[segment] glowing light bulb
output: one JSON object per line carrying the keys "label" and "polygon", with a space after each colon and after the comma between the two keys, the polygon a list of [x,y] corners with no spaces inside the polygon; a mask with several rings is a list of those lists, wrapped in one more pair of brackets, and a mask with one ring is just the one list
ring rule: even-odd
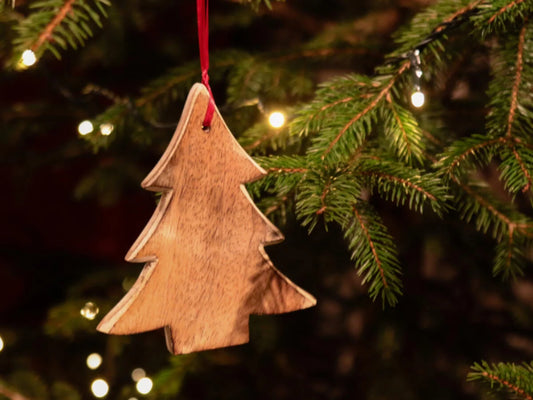
{"label": "glowing light bulb", "polygon": [[102,363],[102,358],[100,354],[97,353],[93,353],[89,355],[86,360],[86,363],[89,369],[97,369]]}
{"label": "glowing light bulb", "polygon": [[411,101],[414,107],[415,107],[419,108],[423,106],[425,102],[425,97],[423,93],[421,91],[417,90],[411,96]]}
{"label": "glowing light bulb", "polygon": [[137,382],[136,387],[137,391],[142,394],[147,394],[152,390],[153,384],[152,380],[151,379],[147,377],[143,377]]}
{"label": "glowing light bulb", "polygon": [[136,368],[132,371],[131,376],[131,377],[134,382],[138,382],[141,379],[145,377],[146,377],[146,373],[144,369],[140,368]]}
{"label": "glowing light bulb", "polygon": [[86,120],[84,121],[82,121],[78,126],[78,131],[80,135],[86,135],[92,132],[93,132],[94,128],[92,123],[90,121]]}
{"label": "glowing light bulb", "polygon": [[32,50],[28,49],[22,53],[20,61],[23,66],[25,67],[29,67],[35,64],[37,60],[37,58],[35,54]]}
{"label": "glowing light bulb", "polygon": [[87,302],[84,306],[80,311],[80,314],[85,318],[89,320],[93,320],[95,318],[99,311],[99,309],[95,304],[91,302]]}
{"label": "glowing light bulb", "polygon": [[99,378],[99,379],[94,380],[91,385],[91,390],[94,396],[98,398],[102,398],[106,396],[107,395],[109,390],[109,386],[107,382],[103,379]]}
{"label": "glowing light bulb", "polygon": [[109,136],[112,132],[114,129],[114,125],[110,123],[104,123],[106,124],[101,124],[99,128],[100,129],[100,133],[105,136]]}
{"label": "glowing light bulb", "polygon": [[269,117],[269,122],[272,127],[277,128],[281,128],[285,123],[285,115],[282,113],[278,111],[274,112],[272,112]]}
{"label": "glowing light bulb", "polygon": [[0,335],[0,351],[2,351],[4,347],[4,342],[2,337]]}

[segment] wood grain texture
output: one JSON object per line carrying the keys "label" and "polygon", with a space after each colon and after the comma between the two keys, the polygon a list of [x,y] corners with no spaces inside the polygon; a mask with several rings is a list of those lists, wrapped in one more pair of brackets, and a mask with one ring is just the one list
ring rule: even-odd
{"label": "wood grain texture", "polygon": [[317,303],[315,299],[293,283],[273,266],[262,246],[283,241],[283,235],[254,205],[243,185],[265,175],[265,171],[253,161],[235,140],[216,109],[209,133],[201,129],[210,94],[203,85],[195,84],[190,91],[180,121],[168,147],[160,160],[141,185],[148,190],[164,192],[152,217],[126,256],[126,261],[146,263],[137,281],[126,295],[101,321],[97,329],[102,332],[114,334],[131,334],[165,327],[167,347],[174,355],[246,343],[249,339],[248,324],[250,314],[276,314],[307,308]]}

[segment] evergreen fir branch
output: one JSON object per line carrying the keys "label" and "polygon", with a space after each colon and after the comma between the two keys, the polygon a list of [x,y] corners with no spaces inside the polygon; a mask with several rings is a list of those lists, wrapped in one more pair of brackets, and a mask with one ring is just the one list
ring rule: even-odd
{"label": "evergreen fir branch", "polygon": [[466,171],[479,167],[487,165],[492,159],[499,149],[506,144],[506,139],[484,135],[474,134],[470,136],[456,141],[452,143],[445,152],[441,155],[437,164],[437,168],[440,168],[445,176],[457,178]]}
{"label": "evergreen fir branch", "polygon": [[323,170],[311,170],[305,174],[304,178],[297,187],[296,210],[296,216],[301,221],[302,225],[307,227],[311,232],[322,217],[326,227],[329,222],[336,222],[342,225],[347,221],[345,219],[347,214],[349,215],[354,202],[360,195],[361,191],[361,187],[358,181],[353,179],[349,174],[344,174],[340,169],[336,168],[330,170],[326,168]]}
{"label": "evergreen fir branch", "polygon": [[308,164],[306,158],[299,156],[272,156],[268,157],[253,157],[266,171],[267,175],[259,180],[248,184],[247,187],[255,198],[258,198],[265,195],[273,195],[279,197],[285,196],[294,191],[297,186],[309,171]]}
{"label": "evergreen fir branch", "polygon": [[109,0],[92,0],[92,5],[89,5],[87,0],[45,0],[31,4],[32,13],[16,27],[18,35],[14,40],[14,52],[17,61],[24,50],[31,49],[39,57],[48,49],[58,58],[62,58],[57,47],[66,50],[69,46],[75,50],[79,45],[83,45],[89,37],[93,34],[90,21],[99,27],[102,27],[102,18],[107,16],[104,6],[110,6]]}
{"label": "evergreen fir branch", "polygon": [[505,189],[514,194],[520,191],[525,192],[530,190],[532,184],[533,166],[533,151],[523,146],[516,145],[514,141],[505,148],[501,155],[502,161],[499,167],[501,172],[500,178],[505,182]]}
{"label": "evergreen fir branch", "polygon": [[455,184],[454,197],[454,204],[460,218],[468,222],[473,222],[477,230],[483,233],[487,233],[489,229],[496,240],[501,241],[513,231],[527,237],[531,237],[533,233],[533,222],[522,214],[511,208],[507,205],[498,201],[483,182],[471,180],[467,183],[462,183],[456,178],[452,178],[452,182]]}
{"label": "evergreen fir branch", "polygon": [[258,207],[262,210],[265,216],[272,220],[277,224],[285,225],[287,222],[287,216],[292,213],[294,206],[294,192],[291,192],[286,195],[277,197],[267,197],[263,198],[257,203]]}
{"label": "evergreen fir branch", "polygon": [[296,116],[291,122],[290,127],[291,134],[305,136],[316,133],[321,129],[324,122],[353,110],[352,101],[367,98],[371,96],[370,89],[378,85],[372,79],[361,75],[352,74],[345,76],[335,78],[325,84],[321,84],[315,94],[315,100],[299,109]]}
{"label": "evergreen fir branch", "polygon": [[519,137],[528,140],[530,136],[530,131],[533,126],[533,101],[529,84],[533,76],[533,61],[530,55],[533,45],[533,37],[529,29],[529,24],[525,23],[517,34],[508,33],[508,39],[498,50],[497,57],[493,67],[493,78],[490,83],[488,93],[490,100],[490,111],[488,115],[486,124],[488,133],[494,136]]}
{"label": "evergreen fir branch", "polygon": [[533,5],[530,1],[518,0],[496,0],[487,3],[482,16],[481,14],[476,22],[477,27],[481,31],[482,37],[495,33],[505,33],[507,32],[518,23],[523,22],[533,11]]}
{"label": "evergreen fir branch", "polygon": [[258,101],[261,105],[266,106],[270,103],[285,100],[294,96],[298,96],[311,93],[313,86],[312,82],[303,74],[298,71],[292,71],[279,62],[275,63],[267,59],[248,56],[249,57],[240,57],[230,72],[227,94],[229,104],[238,104],[252,100]]}
{"label": "evergreen fir branch", "polygon": [[362,176],[366,185],[373,191],[377,192],[381,197],[388,201],[392,201],[397,205],[403,205],[407,203],[410,209],[421,212],[425,203],[429,203],[434,212],[440,216],[445,209],[444,203],[448,197],[447,190],[439,176],[435,174],[422,174],[420,170],[409,168],[401,164],[384,160],[376,160],[368,159],[355,165],[353,171],[354,174]]}
{"label": "evergreen fir branch", "polygon": [[[320,157],[324,160],[343,136],[349,131],[353,130],[354,125],[360,121],[367,125],[369,121],[365,121],[365,116],[370,112],[374,110],[385,96],[389,94],[393,86],[401,75],[410,67],[410,61],[406,61],[401,64],[396,73],[385,82],[383,86],[367,105],[347,122],[340,130],[337,134],[329,143]],[[316,147],[315,150],[319,150]]]}
{"label": "evergreen fir branch", "polygon": [[393,102],[392,98],[389,93],[387,97],[390,113],[384,108],[383,122],[385,134],[389,137],[391,146],[399,158],[408,164],[421,164],[424,157],[424,148],[422,140],[422,132],[414,116],[408,110]]}
{"label": "evergreen fir branch", "polygon": [[525,265],[525,258],[524,254],[525,240],[524,236],[518,234],[515,230],[515,225],[510,225],[507,236],[496,246],[496,254],[494,260],[493,272],[495,276],[502,276],[503,280],[515,279],[519,276],[523,276],[524,274],[523,270]]}
{"label": "evergreen fir branch", "polygon": [[[158,114],[170,101],[177,101],[185,98],[190,88],[200,77],[198,62],[194,61],[172,69],[163,75],[151,81],[140,90],[141,94],[136,99],[124,99],[116,98],[112,100],[116,103],[92,119],[93,125],[98,126],[105,123],[112,123],[114,127],[114,133],[110,136],[104,136],[97,134],[85,135],[83,139],[89,141],[95,151],[106,147],[125,132],[125,127],[129,128],[128,134],[134,142],[147,144],[151,142],[150,135],[146,134],[146,128],[162,128],[161,124],[154,121]],[[217,53],[213,55],[210,71],[210,75],[213,80],[220,79],[226,73],[227,69],[234,64],[236,59],[242,52],[229,51],[224,53]],[[178,115],[175,120],[168,124],[164,124],[163,128],[174,128],[178,122]],[[137,122],[136,127],[130,122]]]}
{"label": "evergreen fir branch", "polygon": [[[141,90],[141,94],[135,101],[135,106],[140,108],[145,107],[155,107],[169,100],[175,101],[179,98],[184,98],[192,84],[196,82],[200,79],[200,67],[198,61],[193,61],[171,69],[161,76],[153,80],[144,86]],[[229,68],[235,65],[236,61],[248,55],[240,51],[232,50],[227,51],[214,53],[211,56],[210,71],[210,78],[213,80],[221,79],[226,73]]]}
{"label": "evergreen fir branch", "polygon": [[423,50],[426,46],[434,47],[438,47],[438,42],[445,37],[448,32],[469,21],[473,16],[477,15],[481,8],[488,0],[477,0],[468,2],[463,0],[453,0],[455,1],[437,2],[416,15],[408,26],[402,29],[398,30],[394,36],[397,49],[387,57],[391,60],[398,58],[404,58],[415,49]]}
{"label": "evergreen fir branch", "polygon": [[270,127],[268,123],[262,121],[256,124],[244,132],[239,138],[239,142],[244,149],[249,153],[254,154],[265,154],[269,149],[274,151],[280,148],[284,148],[288,137],[288,129],[277,129]]}
{"label": "evergreen fir branch", "polygon": [[194,65],[190,64],[172,69],[162,76],[157,78],[141,89],[141,96],[135,101],[136,107],[153,106],[155,103],[169,99],[176,100],[180,95],[183,96],[184,91],[182,87],[191,86],[199,77],[198,71],[199,65],[195,61]]}
{"label": "evergreen fir branch", "polygon": [[401,271],[394,242],[378,215],[367,202],[357,201],[352,208],[351,220],[348,216],[343,217],[350,222],[344,225],[345,237],[348,241],[348,246],[352,253],[352,259],[355,263],[358,274],[362,276],[364,284],[369,284],[369,295],[374,300],[381,296],[382,303],[395,306],[402,291],[402,286],[400,278]]}
{"label": "evergreen fir branch", "polygon": [[524,0],[515,0],[511,2],[502,7],[495,13],[489,18],[488,23],[490,24],[492,23],[505,12],[506,12],[513,7],[515,7],[520,4],[524,2]]}
{"label": "evergreen fir branch", "polygon": [[516,58],[515,74],[515,78],[513,84],[508,118],[507,119],[507,125],[506,136],[511,136],[513,124],[515,120],[515,115],[518,104],[517,99],[520,85],[522,78],[524,50],[524,44],[526,32],[527,24],[524,24],[520,32],[518,42],[518,46]]}
{"label": "evergreen fir branch", "polygon": [[527,400],[533,400],[533,363],[525,363],[518,365],[511,363],[488,364],[485,360],[480,363],[475,363],[471,368],[472,372],[468,374],[469,381],[478,381],[489,385],[491,389],[504,390],[517,398]]}
{"label": "evergreen fir branch", "polygon": [[258,181],[248,184],[247,187],[256,201],[258,201],[258,207],[263,211],[266,216],[270,218],[274,217],[280,224],[285,224],[287,216],[294,207],[294,199],[300,183],[305,177],[309,170],[307,166],[307,161],[304,157],[294,156],[272,156],[268,157],[255,157],[255,159],[261,166],[265,168],[267,175]]}
{"label": "evergreen fir branch", "polygon": [[[248,153],[256,155],[277,152],[281,150],[287,150],[288,146],[300,147],[302,142],[292,135],[290,135],[289,127],[274,128],[269,124],[265,115],[261,113],[261,120],[243,132],[238,138],[238,140],[241,145]],[[293,112],[289,107],[284,110],[285,114],[289,115]]]}

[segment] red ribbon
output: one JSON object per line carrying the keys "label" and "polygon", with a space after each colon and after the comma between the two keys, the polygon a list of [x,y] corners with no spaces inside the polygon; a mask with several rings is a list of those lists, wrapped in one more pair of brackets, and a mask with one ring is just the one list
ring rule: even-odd
{"label": "red ribbon", "polygon": [[215,108],[214,98],[209,83],[209,77],[208,73],[209,65],[209,29],[208,0],[197,0],[197,19],[198,31],[199,47],[202,76],[202,84],[204,84],[208,90],[210,96],[210,100],[206,112],[203,123],[203,129],[210,128]]}

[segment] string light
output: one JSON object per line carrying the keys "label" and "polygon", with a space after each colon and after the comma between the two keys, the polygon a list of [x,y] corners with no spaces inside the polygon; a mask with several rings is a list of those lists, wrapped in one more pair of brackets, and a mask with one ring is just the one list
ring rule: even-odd
{"label": "string light", "polygon": [[419,108],[423,106],[425,102],[425,96],[420,90],[416,90],[411,96],[411,103],[412,103],[414,107]]}
{"label": "string light", "polygon": [[86,362],[88,368],[93,370],[98,368],[102,363],[102,358],[100,354],[96,353],[92,353],[87,357]]}
{"label": "string light", "polygon": [[271,126],[275,128],[281,128],[285,123],[286,119],[285,115],[282,112],[276,111],[270,114],[268,119]]}
{"label": "string light", "polygon": [[108,393],[109,389],[109,385],[108,384],[104,379],[99,378],[95,380],[94,380],[91,385],[91,390],[94,396],[98,398],[102,398],[105,397]]}
{"label": "string light", "polygon": [[27,68],[35,64],[37,60],[37,58],[35,54],[31,49],[28,49],[23,52],[21,56],[20,63],[22,67]]}
{"label": "string light", "polygon": [[82,121],[78,126],[78,131],[80,135],[86,135],[92,132],[93,132],[94,128],[93,124],[90,121],[86,120],[84,121]]}
{"label": "string light", "polygon": [[416,48],[409,56],[411,64],[411,67],[413,71],[414,91],[411,96],[411,102],[414,107],[419,108],[423,106],[425,102],[425,96],[421,89],[421,78],[423,74],[421,67],[420,50]]}
{"label": "string light", "polygon": [[141,379],[145,377],[146,377],[146,373],[144,369],[140,368],[136,368],[132,371],[131,376],[131,377],[134,382],[138,382]]}
{"label": "string light", "polygon": [[101,124],[99,128],[100,129],[100,133],[105,136],[109,136],[112,132],[114,129],[114,125],[110,123],[103,123],[105,124]]}
{"label": "string light", "polygon": [[143,377],[137,382],[136,387],[137,391],[142,394],[147,394],[152,390],[153,384],[152,380],[151,379],[147,377]]}
{"label": "string light", "polygon": [[3,350],[4,346],[4,342],[2,337],[0,335],[0,352]]}
{"label": "string light", "polygon": [[85,318],[89,320],[93,320],[99,312],[99,308],[93,303],[88,301],[80,311],[80,314]]}

